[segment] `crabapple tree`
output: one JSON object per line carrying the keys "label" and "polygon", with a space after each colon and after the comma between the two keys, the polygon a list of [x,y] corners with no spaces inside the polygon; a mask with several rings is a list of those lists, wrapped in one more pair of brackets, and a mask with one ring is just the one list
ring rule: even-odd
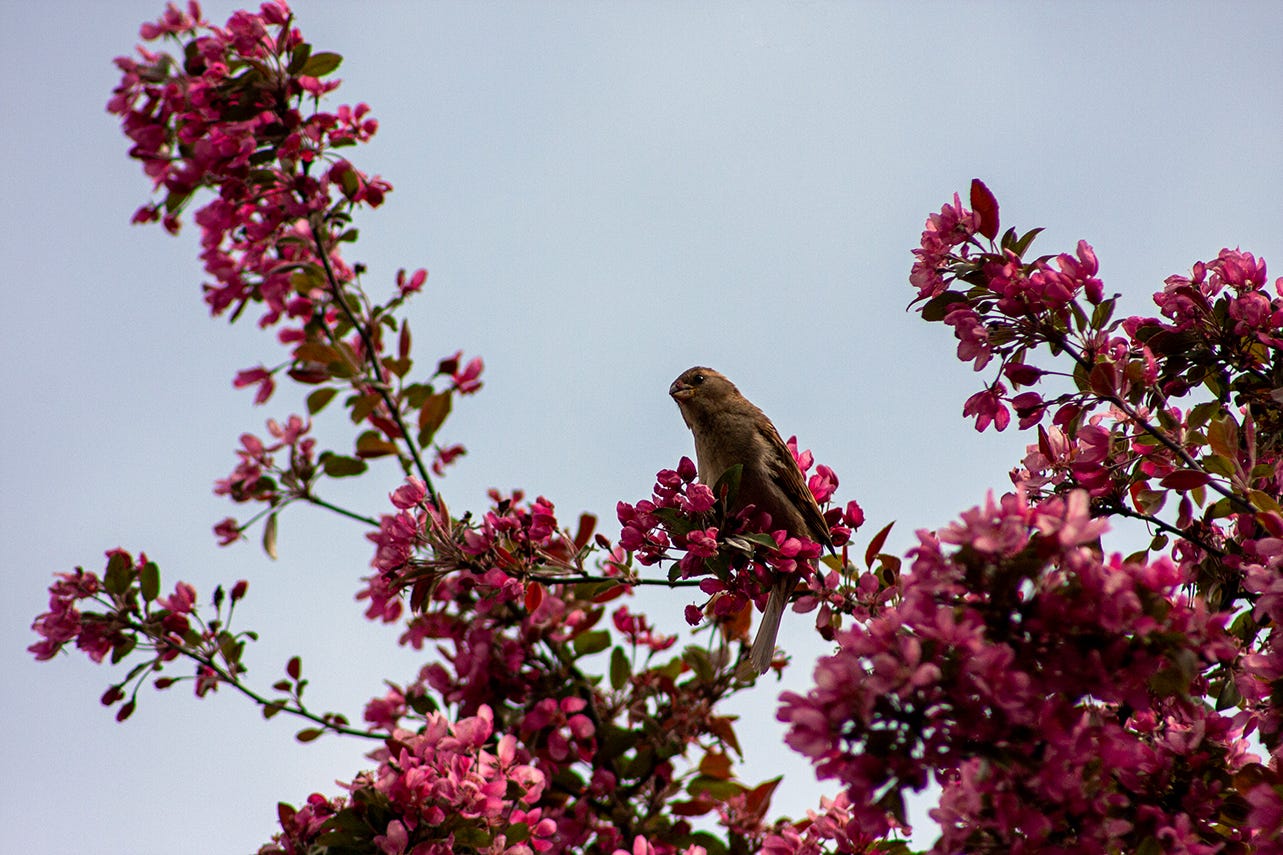
{"label": "crabapple tree", "polygon": [[[185,581],[166,583],[147,554],[111,548],[101,569],[57,573],[31,652],[44,661],[72,647],[119,670],[101,699],[124,722],[148,690],[190,683],[197,697],[231,690],[272,716],[297,718],[303,742],[327,735],[369,741],[373,768],[351,774],[342,790],[279,805],[280,830],[260,853],[736,853],[907,852],[904,794],[937,784],[938,852],[1265,852],[1283,832],[1283,655],[1273,629],[1283,618],[1283,358],[1283,304],[1269,286],[1263,261],[1234,249],[1167,281],[1155,297],[1159,316],[1116,319],[1091,248],[1033,257],[1036,232],[1000,231],[998,203],[981,182],[930,217],[909,276],[923,319],[953,327],[960,357],[988,379],[963,407],[978,427],[1037,431],[1008,494],[987,500],[936,531],[921,530],[906,562],[883,551],[889,526],[855,548],[864,515],[855,500],[837,500],[838,476],[791,440],[788,445],[825,514],[838,555],[778,530],[751,506],[732,514],[738,471],[702,485],[687,458],[658,473],[648,496],[618,502],[616,536],[586,513],[567,523],[547,497],[491,492],[489,506],[456,514],[439,484],[465,448],[440,436],[454,405],[482,388],[484,363],[432,338],[427,363],[415,351],[405,307],[425,298],[426,270],[404,269],[380,288],[350,256],[359,237],[353,218],[381,204],[392,185],[359,169],[353,152],[379,128],[367,104],[330,106],[341,57],[308,44],[284,0],[272,0],[214,25],[193,2],[143,26],[137,55],[116,60],[122,78],[109,101],[154,191],[134,222],[199,228],[205,300],[213,316],[255,316],[282,355],[234,374],[262,405],[289,389],[300,405],[239,438],[233,470],[213,488],[243,510],[212,527],[225,547],[255,534],[270,555],[287,509],[341,515],[365,527],[373,558],[356,587],[368,620],[400,625],[399,644],[427,651],[417,676],[366,702],[361,722],[307,706],[301,656],[290,658],[271,687],[247,680],[255,633],[234,614],[251,592],[243,579],[202,595]],[[816,665],[813,689],[779,699],[788,742],[835,791],[802,819],[771,814],[777,779],[745,783],[735,771],[744,751],[724,702],[739,692],[765,690],[745,664],[751,618],[779,573],[798,577],[794,607],[834,649]],[[387,477],[387,506],[355,510],[326,499],[332,479]],[[323,448],[312,423],[341,408],[356,428],[349,448]],[[634,590],[649,585],[673,590],[673,612],[658,621],[635,610]],[[1147,525],[1148,548],[1125,555],[1109,549],[1111,528]]]}

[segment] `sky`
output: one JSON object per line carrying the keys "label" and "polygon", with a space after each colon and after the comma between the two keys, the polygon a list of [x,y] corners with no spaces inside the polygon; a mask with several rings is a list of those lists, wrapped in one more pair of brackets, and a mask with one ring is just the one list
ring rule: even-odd
{"label": "sky", "polygon": [[[654,474],[693,450],[666,388],[692,364],[715,366],[841,478],[838,499],[858,498],[870,519],[858,543],[892,520],[895,551],[1003,488],[1030,438],[1015,431],[979,434],[961,417],[962,402],[985,381],[955,359],[951,331],[908,312],[910,258],[926,216],[980,176],[1000,200],[1004,225],[1047,227],[1036,246],[1057,253],[1088,239],[1124,311],[1148,314],[1162,278],[1237,245],[1283,269],[1283,17],[1275,3],[775,3],[398,2],[358,4],[299,0],[294,11],[308,41],[345,56],[336,103],[369,102],[382,127],[357,164],[395,186],[384,207],[360,218],[361,239],[347,259],[366,263],[370,288],[389,288],[397,268],[429,268],[427,288],[408,310],[422,364],[460,349],[486,359],[485,390],[458,403],[440,438],[465,443],[469,453],[439,485],[452,510],[483,509],[489,487],[548,496],[568,521],[590,510],[615,537],[614,504],[648,496]],[[249,655],[251,681],[266,687],[301,653],[311,703],[359,719],[365,701],[417,672],[423,657],[395,648],[395,629],[367,624],[353,595],[372,555],[358,524],[301,509],[282,517],[278,561],[268,561],[254,543],[218,548],[211,525],[236,511],[210,490],[233,466],[238,435],[302,409],[302,393],[284,388],[263,408],[229,382],[237,370],[280,358],[270,334],[206,315],[194,228],[176,238],[128,223],[149,189],[104,105],[117,77],[111,59],[134,48],[139,24],[160,14],[160,2],[0,2],[0,147],[6,167],[0,221],[1,288],[10,323],[0,343],[10,374],[0,433],[0,538],[6,595],[0,603],[0,759],[11,783],[0,808],[4,849],[47,853],[250,853],[272,835],[278,801],[297,803],[368,766],[366,745],[329,737],[300,746],[283,717],[268,722],[228,689],[198,701],[188,687],[144,692],[133,718],[119,725],[97,699],[118,674],[74,655],[38,664],[25,652],[52,573],[81,565],[100,572],[105,549],[146,550],[170,585],[185,578],[202,593],[245,577],[251,588],[237,621],[262,633]],[[801,616],[787,617],[781,641],[798,660],[781,683],[765,680],[736,705],[749,782],[785,773],[774,807],[797,818],[831,790],[783,742],[774,714],[780,690],[806,691],[814,658],[827,652]],[[333,493],[334,500],[377,515],[398,478],[385,467]],[[661,627],[680,625],[686,594],[655,592],[643,604]],[[337,409],[316,430],[335,444],[351,442]],[[237,5],[207,1],[206,15],[221,22]]]}

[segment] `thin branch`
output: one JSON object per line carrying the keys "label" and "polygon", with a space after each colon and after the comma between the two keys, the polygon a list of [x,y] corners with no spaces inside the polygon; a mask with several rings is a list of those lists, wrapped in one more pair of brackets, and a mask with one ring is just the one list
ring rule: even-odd
{"label": "thin branch", "polygon": [[[1181,445],[1143,418],[1131,405],[1114,393],[1098,393],[1103,399],[1110,402],[1123,412],[1146,433],[1155,439],[1180,459],[1189,468],[1206,474],[1206,470],[1186,452]],[[1226,498],[1242,512],[1253,513],[1257,510],[1243,497],[1214,479],[1209,479],[1208,486]],[[1063,349],[1083,368],[1090,371],[1095,365],[1071,345],[1063,334],[1055,332],[1057,343]]]}
{"label": "thin branch", "polygon": [[309,493],[304,493],[299,497],[303,500],[309,503],[329,510],[353,520],[361,522],[373,527],[377,528],[381,525],[378,520],[357,513],[335,505],[319,498]]}
{"label": "thin branch", "polygon": [[377,357],[377,352],[372,339],[365,327],[361,324],[347,304],[335,275],[315,221],[309,223],[309,228],[333,298],[361,338],[366,354],[366,359],[373,371],[376,381],[374,388],[386,406],[392,418],[400,431],[418,472],[425,485],[429,497],[435,504],[437,495],[426,467],[401,416],[400,409],[394,403]]}
{"label": "thin branch", "polygon": [[[262,707],[277,706],[279,702],[267,699],[239,681],[207,656],[180,646],[180,651],[189,658],[210,669],[225,683],[236,689]],[[387,739],[388,735],[337,724],[298,705],[286,704],[279,706],[280,711],[308,720],[324,728],[341,734],[383,741]]]}
{"label": "thin branch", "polygon": [[631,586],[658,586],[670,588],[687,587],[698,587],[700,580],[696,579],[682,579],[674,580],[642,578],[630,579],[622,577],[602,576],[592,576],[548,577],[532,574],[527,578],[531,581],[536,581],[546,584],[575,584],[601,582],[614,582]]}
{"label": "thin branch", "polygon": [[1207,543],[1198,537],[1188,532],[1178,528],[1158,518],[1129,509],[1120,502],[1105,505],[1104,509],[1110,513],[1144,522],[1193,544],[1216,557],[1224,557],[1226,553],[1222,550]]}

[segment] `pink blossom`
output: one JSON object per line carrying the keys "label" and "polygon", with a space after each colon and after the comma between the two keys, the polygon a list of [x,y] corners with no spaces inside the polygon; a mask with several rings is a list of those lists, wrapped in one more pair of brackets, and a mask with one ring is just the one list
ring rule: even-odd
{"label": "pink blossom", "polygon": [[963,416],[974,416],[976,420],[976,430],[982,432],[992,423],[998,431],[1003,431],[1010,421],[1010,413],[1002,399],[1005,389],[1000,382],[991,387],[974,394],[964,403]]}
{"label": "pink blossom", "polygon": [[174,594],[167,597],[157,597],[156,603],[176,614],[187,614],[191,612],[196,598],[196,589],[186,582],[180,582],[176,585]]}
{"label": "pink blossom", "polygon": [[405,269],[398,270],[396,277],[396,283],[398,290],[403,297],[420,291],[427,277],[427,270],[420,268],[407,278]]}
{"label": "pink blossom", "polygon": [[947,313],[943,321],[954,328],[955,335],[959,341],[957,356],[962,361],[972,361],[974,370],[980,371],[988,364],[994,354],[989,341],[989,331],[980,316],[971,308],[960,304]]}
{"label": "pink blossom", "polygon": [[447,446],[435,447],[431,467],[434,474],[438,476],[444,476],[446,467],[452,464],[457,458],[466,454],[466,448],[460,444],[454,444]]}
{"label": "pink blossom", "polygon": [[275,384],[271,373],[261,366],[238,372],[234,381],[234,387],[239,388],[256,384],[258,388],[254,400],[254,404],[263,404],[270,398],[275,388]]}
{"label": "pink blossom", "polygon": [[[462,394],[473,394],[481,388],[482,382],[478,379],[484,368],[484,363],[481,357],[474,357],[462,370],[456,369],[450,373],[456,390]],[[463,355],[461,350],[452,358],[457,361]]]}

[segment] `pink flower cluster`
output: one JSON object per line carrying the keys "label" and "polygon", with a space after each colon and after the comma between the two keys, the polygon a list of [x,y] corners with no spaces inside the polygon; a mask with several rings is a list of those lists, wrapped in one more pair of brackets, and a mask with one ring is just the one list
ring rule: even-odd
{"label": "pink flower cluster", "polygon": [[[138,59],[122,57],[116,61],[124,77],[107,105],[134,144],[131,152],[165,197],[138,210],[135,222],[162,220],[170,232],[179,229],[180,213],[200,188],[215,188],[218,194],[194,215],[202,230],[202,258],[213,281],[206,286],[206,299],[215,315],[234,307],[237,315],[250,300],[266,304],[263,327],[287,317],[304,320],[326,299],[299,285],[326,263],[346,282],[354,275],[331,245],[338,231],[318,237],[311,231],[324,221],[328,227],[336,197],[347,205],[379,205],[390,188],[382,179],[367,176],[333,153],[334,148],[368,140],[378,128],[364,104],[331,112],[308,111],[305,105],[339,86],[320,80],[339,64],[336,54],[314,54],[291,23],[291,13],[284,0],[269,0],[256,13],[236,11],[222,28],[207,23],[194,2],[184,12],[171,5],[159,23],[142,27],[143,39],[171,38],[189,44],[184,63],[140,47]],[[322,260],[317,244],[327,244]]]}
{"label": "pink flower cluster", "polygon": [[[496,733],[493,713],[483,706],[472,716],[452,721],[440,713],[428,714],[424,728],[415,733],[397,731],[385,747],[371,755],[381,763],[376,770],[358,776],[348,786],[352,798],[328,802],[315,795],[304,810],[283,815],[284,832],[259,854],[305,852],[319,840],[331,845],[338,841],[313,819],[342,812],[353,816],[345,827],[362,829],[349,842],[381,855],[446,855],[466,848],[489,855],[531,855],[552,850],[556,824],[538,805],[548,784],[544,775],[529,763],[515,736]],[[310,808],[305,822],[300,816]]]}
{"label": "pink flower cluster", "polygon": [[[814,570],[822,548],[810,540],[789,536],[784,529],[772,529],[770,516],[750,505],[733,514],[727,514],[709,486],[696,482],[696,465],[683,456],[676,470],[660,470],[650,500],[617,503],[617,516],[622,526],[619,544],[645,566],[671,559],[670,548],[684,552],[670,571],[670,578],[702,578],[699,589],[710,597],[709,609],[720,620],[739,614],[750,601],[761,605],[778,576],[803,573],[814,597],[807,602],[810,609],[835,592],[840,581],[836,572],[827,576]],[[804,474],[816,467],[807,480],[808,487],[822,507],[827,506],[838,486],[838,476],[826,465],[815,465],[811,452],[798,450],[795,436],[786,443]],[[834,545],[841,546],[849,541],[853,529],[863,522],[863,512],[854,500],[844,508],[829,508],[825,513]],[[688,623],[697,624],[703,620],[703,610],[693,605],[686,609]]]}
{"label": "pink flower cluster", "polygon": [[647,621],[645,615],[631,612],[627,606],[621,606],[611,615],[614,626],[627,640],[634,647],[643,646],[654,652],[661,652],[672,647],[677,641],[677,635],[663,635],[655,633],[655,627]]}
{"label": "pink flower cluster", "polygon": [[1147,564],[1101,557],[1092,545],[1106,525],[1091,516],[1086,492],[1029,504],[1019,492],[973,509],[937,535],[921,531],[901,603],[839,635],[839,651],[816,667],[816,687],[804,696],[786,692],[779,717],[790,725],[786,742],[811,759],[821,777],[841,780],[863,833],[877,836],[904,820],[899,808],[904,789],[920,790],[934,774],[945,793],[934,816],[944,831],[935,851],[1044,851],[1056,841],[1060,851],[1136,851],[1147,838],[1209,852],[1211,843],[1265,838],[1266,831],[1226,828],[1218,818],[1237,796],[1229,777],[1255,763],[1244,738],[1251,722],[1246,716],[1223,716],[1190,699],[1199,692],[1202,670],[1233,663],[1238,647],[1225,631],[1225,616],[1210,614],[1202,601],[1182,592],[1189,576],[1166,558]]}
{"label": "pink flower cluster", "polygon": [[[253,434],[246,433],[241,436],[241,449],[236,452],[239,463],[230,475],[215,482],[214,493],[224,495],[239,503],[258,502],[274,506],[287,499],[303,494],[316,475],[316,466],[314,458],[315,440],[307,435],[311,429],[311,421],[292,414],[283,424],[273,419],[267,421],[267,431],[275,441],[269,444]],[[240,529],[230,517],[215,527],[221,544],[226,545],[240,538]],[[278,465],[274,455],[287,450],[289,458],[287,465]]]}
{"label": "pink flower cluster", "polygon": [[598,750],[595,738],[596,728],[592,721],[584,712],[588,702],[582,698],[570,696],[557,699],[546,697],[538,701],[522,720],[520,730],[527,745],[538,746],[537,750],[555,764],[565,764],[569,761],[577,760],[589,764]]}
{"label": "pink flower cluster", "polygon": [[807,810],[806,820],[785,825],[766,837],[761,849],[761,855],[822,855],[829,852],[856,855],[886,851],[881,837],[868,834],[853,815],[849,798],[844,792],[833,798],[821,798],[820,811]]}
{"label": "pink flower cluster", "polygon": [[962,245],[965,254],[966,246],[978,231],[981,219],[973,212],[964,207],[959,196],[955,194],[952,204],[944,205],[939,213],[930,215],[921,237],[920,247],[914,250],[915,259],[910,276],[910,281],[918,290],[919,299],[923,299],[937,296],[945,291],[946,285],[942,270],[954,252],[954,248]]}
{"label": "pink flower cluster", "polygon": [[120,628],[98,620],[86,621],[78,607],[80,601],[94,597],[101,592],[101,581],[96,574],[78,568],[73,572],[56,574],[58,579],[49,589],[49,610],[36,618],[32,628],[42,639],[26,648],[40,661],[51,659],[62,650],[64,645],[74,641],[93,661],[101,663],[108,653],[124,639]]}

